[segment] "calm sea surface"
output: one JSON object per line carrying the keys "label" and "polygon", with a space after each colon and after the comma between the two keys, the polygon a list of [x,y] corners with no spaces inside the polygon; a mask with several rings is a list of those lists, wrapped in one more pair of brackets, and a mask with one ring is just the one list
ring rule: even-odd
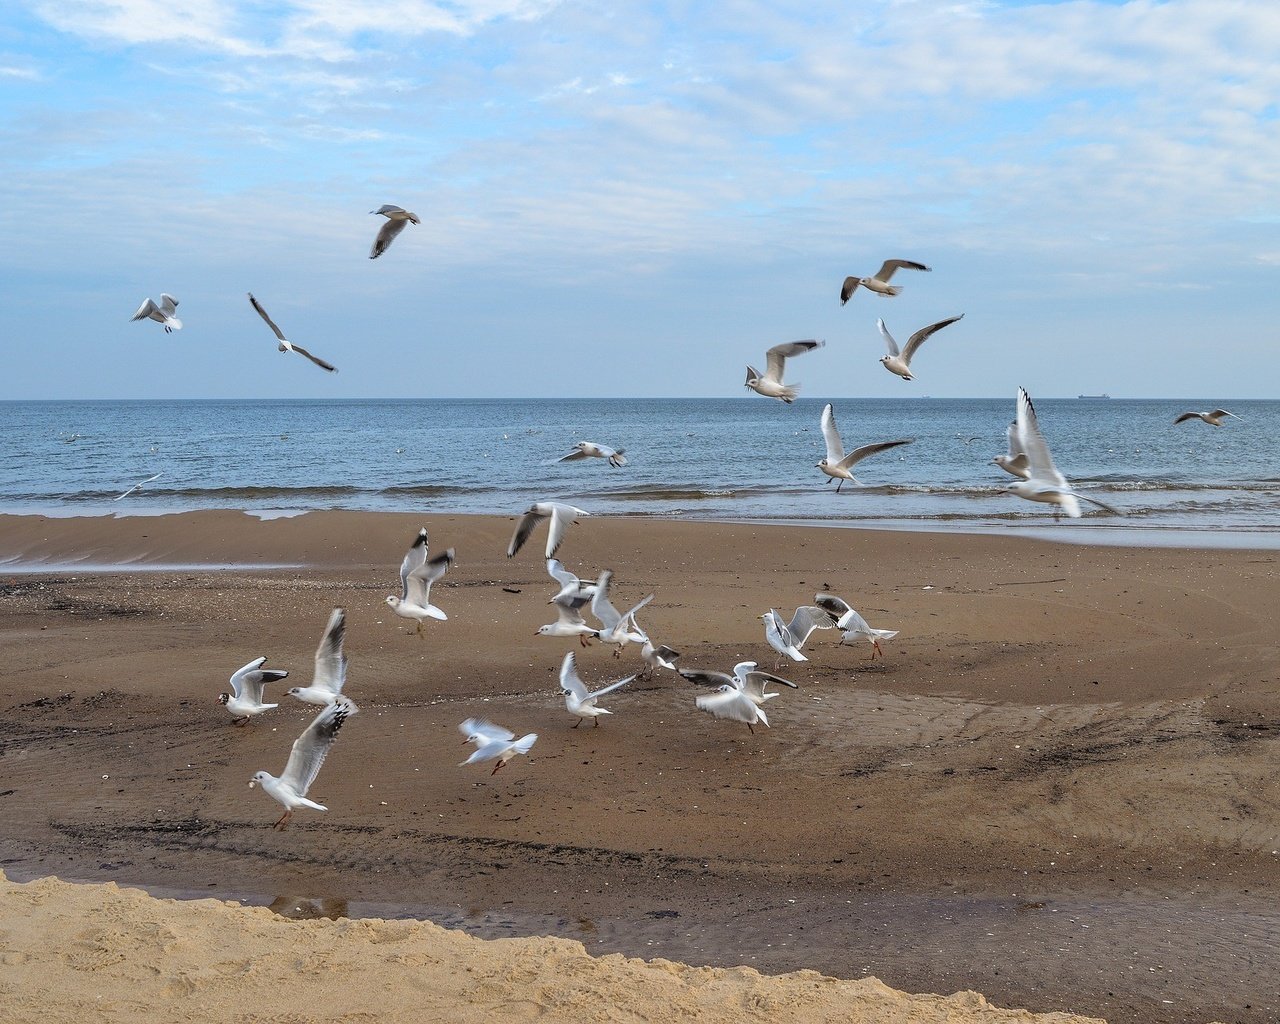
{"label": "calm sea surface", "polygon": [[[840,495],[815,466],[824,453],[819,421],[824,399],[801,399],[791,406],[750,395],[733,399],[153,401],[0,402],[0,512],[69,515],[144,514],[225,507],[271,516],[327,508],[513,514],[539,499],[564,499],[595,513],[730,520],[754,519],[913,529],[1015,529],[1039,533],[1054,527],[1052,510],[1005,493],[1009,477],[990,461],[1006,449],[1005,433],[1015,402],[1003,399],[847,399],[834,404],[847,449],[875,440],[914,438],[915,443],[861,463],[862,488],[846,485]],[[1041,399],[1035,403],[1056,462],[1077,488],[1123,510],[1121,518],[1092,509],[1081,522],[1064,522],[1054,535],[1096,540],[1280,546],[1280,401]],[[580,438],[626,449],[629,465],[613,470],[601,460],[557,463]],[[1184,409],[1211,409],[1221,403],[1241,417],[1221,428],[1171,421]],[[160,478],[118,501],[124,489],[158,472]]]}

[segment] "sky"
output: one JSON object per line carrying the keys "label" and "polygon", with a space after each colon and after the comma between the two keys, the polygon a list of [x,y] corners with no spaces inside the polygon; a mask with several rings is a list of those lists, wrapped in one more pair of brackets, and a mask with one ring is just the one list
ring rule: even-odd
{"label": "sky", "polygon": [[[1042,3],[951,0],[631,2],[576,0],[9,0],[0,7],[0,399],[203,397],[743,396],[744,369],[777,342],[821,337],[826,347],[789,363],[787,377],[810,396],[1012,396],[1020,384],[1039,397],[1105,392],[1117,397],[1280,398],[1280,5],[1271,0],[1078,0]],[[907,383],[882,369],[878,316],[898,338],[957,312],[966,316],[922,347]],[[898,272],[902,295],[886,300],[861,289],[841,307],[843,277],[871,275],[890,256],[927,263],[931,273]],[[289,337],[339,366],[332,376],[276,347],[245,297],[252,290]],[[379,260],[367,259],[384,202],[419,215]],[[146,296],[179,298],[180,333],[128,319]]]}

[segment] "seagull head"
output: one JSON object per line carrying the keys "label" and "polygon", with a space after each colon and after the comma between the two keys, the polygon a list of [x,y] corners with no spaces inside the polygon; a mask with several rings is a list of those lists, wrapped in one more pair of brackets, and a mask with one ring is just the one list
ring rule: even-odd
{"label": "seagull head", "polygon": [[297,686],[289,688],[286,692],[286,696],[287,695],[298,697],[302,689],[301,687],[295,687]]}
{"label": "seagull head", "polygon": [[759,372],[753,367],[748,364],[744,386],[748,388],[754,387],[760,383]]}
{"label": "seagull head", "polygon": [[386,603],[393,609],[398,607],[401,602],[400,598],[393,595],[385,597]]}
{"label": "seagull head", "polygon": [[258,771],[253,775],[248,784],[250,788],[254,788],[255,784],[264,783],[271,777],[264,771]]}
{"label": "seagull head", "polygon": [[218,703],[221,705],[227,705],[232,695],[229,693],[223,692],[218,695]]}

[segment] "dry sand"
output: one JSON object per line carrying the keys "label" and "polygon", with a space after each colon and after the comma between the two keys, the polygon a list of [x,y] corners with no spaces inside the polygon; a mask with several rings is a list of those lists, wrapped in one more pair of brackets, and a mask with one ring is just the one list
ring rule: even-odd
{"label": "dry sand", "polygon": [[[45,561],[49,573],[0,575],[2,861],[11,876],[108,880],[289,905],[303,897],[372,917],[417,914],[489,935],[556,933],[603,952],[879,979],[912,991],[982,990],[994,1003],[1144,1022],[1276,1021],[1280,959],[1280,792],[1276,554],[1268,552],[1075,547],[1021,539],[594,518],[573,529],[561,555],[581,575],[613,567],[619,605],[656,591],[642,624],[692,666],[726,669],[744,657],[774,664],[756,615],[772,605],[787,613],[827,584],[875,624],[902,630],[882,663],[819,635],[810,662],[783,671],[801,685],[769,704],[772,729],[755,734],[693,711],[691,685],[667,674],[613,694],[602,728],[571,730],[554,677],[568,642],[532,636],[551,616],[539,533],[514,561],[503,556],[513,523],[503,518],[318,513],[265,523],[234,512],[152,518],[0,521],[0,557]],[[311,710],[292,702],[241,730],[215,701],[232,669],[261,654],[303,684],[329,607],[349,611],[350,695],[361,705],[313,788],[328,814],[298,813],[287,832],[270,831],[278,806],[245,784],[255,769],[278,772]],[[403,550],[420,525],[461,560],[434,596],[451,617],[412,637],[384,604]],[[457,722],[475,713],[541,736],[536,748],[498,776],[462,768]],[[636,670],[633,649],[617,661],[597,644],[578,657],[589,684]],[[767,983],[731,970],[739,1001],[753,985],[831,986],[815,977]],[[144,570],[145,566],[300,564],[296,569]],[[634,966],[679,985],[710,973]],[[87,572],[72,562],[136,566],[130,573]],[[334,925],[358,935],[410,925]],[[14,942],[10,899],[0,924]]]}

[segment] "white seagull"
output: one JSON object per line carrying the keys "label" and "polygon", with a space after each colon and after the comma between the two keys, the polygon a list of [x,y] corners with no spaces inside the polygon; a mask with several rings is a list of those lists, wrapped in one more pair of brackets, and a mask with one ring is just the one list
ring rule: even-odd
{"label": "white seagull", "polygon": [[561,587],[560,591],[547,602],[555,603],[581,597],[585,599],[583,603],[593,597],[596,591],[596,585],[592,583],[585,583],[572,573],[568,571],[558,559],[550,558],[546,560],[546,567],[549,574]]}
{"label": "white seagull", "polygon": [[119,501],[140,489],[146,484],[152,482],[162,476],[162,473],[157,473],[150,477],[133,485],[124,492],[112,500]]}
{"label": "white seagull", "polygon": [[131,318],[131,322],[140,320],[145,318],[154,320],[164,325],[164,329],[166,333],[181,329],[183,325],[181,320],[176,317],[176,308],[179,303],[177,299],[166,293],[161,293],[161,302],[158,306],[151,298],[146,298]]}
{"label": "white seagull", "polygon": [[629,642],[643,643],[645,636],[634,620],[635,613],[652,601],[654,594],[648,595],[624,614],[618,612],[609,599],[609,587],[613,572],[605,569],[600,575],[596,584],[596,592],[591,600],[591,612],[602,624],[597,636],[602,642],[618,645],[613,656],[620,657],[621,650]]}
{"label": "white seagull", "polygon": [[961,314],[931,324],[913,333],[901,351],[882,319],[877,319],[877,325],[886,343],[888,353],[879,360],[886,370],[908,381],[915,379],[909,369],[911,360],[921,345],[939,330],[962,319],[965,314]]}
{"label": "white seagull", "polygon": [[547,545],[545,551],[545,558],[552,558],[560,546],[569,525],[577,522],[577,517],[588,517],[590,513],[570,505],[557,502],[539,502],[532,505],[522,516],[518,523],[507,551],[507,557],[513,557],[525,543],[536,526],[545,520],[550,519]]}
{"label": "white seagull", "polygon": [[278,778],[264,771],[257,771],[249,783],[250,788],[259,783],[266,793],[285,807],[285,812],[272,827],[282,830],[288,823],[295,808],[304,807],[326,812],[327,807],[305,797],[346,719],[358,711],[350,701],[340,700],[326,706],[294,742],[283,774]]}
{"label": "white seagull", "polygon": [[306,703],[324,706],[339,700],[345,682],[348,664],[343,648],[345,633],[345,612],[343,608],[333,608],[314,656],[314,671],[312,683],[306,687],[293,687],[286,691],[288,695]]}
{"label": "white seagull", "polygon": [[431,586],[445,575],[456,559],[454,549],[448,549],[442,554],[428,559],[428,537],[426,528],[422,528],[404,557],[400,569],[402,592],[401,597],[387,596],[386,602],[397,616],[417,621],[415,633],[420,634],[425,618],[447,620],[447,614],[429,602]]}
{"label": "white seagull", "polygon": [[842,440],[835,422],[832,404],[828,403],[823,410],[820,421],[826,447],[826,457],[816,464],[828,477],[828,483],[833,479],[839,479],[837,494],[841,489],[845,480],[861,485],[851,471],[852,467],[864,459],[885,450],[912,443],[914,439],[901,439],[864,445],[848,453],[844,452]]}
{"label": "white seagull", "polygon": [[695,706],[717,717],[743,722],[754,734],[754,725],[758,722],[768,727],[769,723],[762,705],[780,694],[766,690],[767,683],[772,682],[794,688],[799,688],[792,682],[770,673],[757,671],[757,662],[748,661],[737,664],[732,675],[723,672],[702,670],[679,670],[679,675],[696,684],[715,686],[717,692],[695,698]]}
{"label": "white seagull", "polygon": [[577,636],[582,646],[589,646],[589,638],[599,637],[599,630],[587,624],[580,610],[592,599],[586,596],[574,597],[552,599],[558,614],[557,622],[541,626],[535,633],[534,636],[568,637]]}
{"label": "white seagull", "polygon": [[219,694],[219,703],[225,706],[232,715],[242,716],[234,720],[234,725],[244,725],[253,717],[268,710],[277,708],[279,704],[263,704],[263,691],[266,683],[280,681],[290,674],[286,671],[261,669],[267,658],[260,657],[243,666],[230,677],[232,692]]}
{"label": "white seagull", "polygon": [[897,269],[905,269],[928,272],[932,269],[918,262],[899,259],[890,259],[885,261],[877,272],[871,277],[861,278],[853,276],[846,277],[842,285],[840,296],[842,305],[846,304],[856,289],[860,285],[884,297],[897,296],[902,290],[900,286],[892,286],[887,284]]}
{"label": "white seagull", "polygon": [[1017,420],[1011,422],[1007,430],[1008,446],[1008,454],[995,456],[992,461],[1001,468],[1012,475],[1025,480],[1029,478],[1030,472],[1028,460],[1025,454],[1021,450],[1018,435]]}
{"label": "white seagull", "polygon": [[841,643],[851,645],[861,640],[869,641],[873,648],[871,657],[873,661],[877,653],[883,658],[883,652],[878,641],[891,639],[897,635],[899,631],[872,628],[860,614],[839,597],[828,593],[820,593],[815,596],[815,603],[837,618],[836,625],[842,632]]}
{"label": "white seagull", "polygon": [[304,348],[289,341],[284,335],[252,293],[248,293],[248,297],[253,307],[269,327],[278,339],[278,350],[282,352],[291,351],[301,355],[323,369],[329,372],[337,372],[337,368],[328,362],[314,355]]}
{"label": "white seagull", "polygon": [[1223,426],[1224,417],[1239,418],[1225,409],[1216,409],[1210,412],[1202,412],[1188,411],[1181,414],[1174,421],[1175,425],[1190,419],[1198,419],[1207,424],[1217,427]]}
{"label": "white seagull", "polygon": [[825,345],[825,341],[808,339],[778,344],[769,349],[766,354],[766,370],[763,375],[755,368],[748,364],[745,386],[766,397],[778,399],[788,404],[794,401],[800,389],[799,385],[787,385],[783,383],[786,359],[806,353]]}
{"label": "white seagull", "polygon": [[566,655],[562,663],[560,674],[560,683],[565,699],[567,711],[579,719],[572,728],[577,729],[586,719],[595,719],[595,727],[599,728],[599,716],[611,714],[608,710],[597,706],[597,699],[631,682],[637,677],[633,674],[590,693],[578,674],[574,652],[570,651]]}
{"label": "white seagull", "polygon": [[626,465],[627,461],[624,455],[625,448],[614,449],[592,442],[583,441],[576,443],[575,450],[560,458],[558,462],[575,461],[591,458],[605,458],[611,467],[616,468]]}
{"label": "white seagull", "polygon": [[373,244],[369,258],[376,259],[389,247],[391,243],[405,227],[410,222],[420,225],[420,220],[417,215],[398,206],[388,204],[384,204],[379,209],[369,212],[374,215],[382,215],[388,218],[386,223],[382,226]]}
{"label": "white seagull", "polygon": [[490,774],[494,775],[517,754],[527,754],[538,738],[536,733],[527,734],[517,739],[511,731],[481,719],[468,719],[458,725],[465,738],[464,743],[475,743],[477,748],[460,766],[496,759],[497,763]]}
{"label": "white seagull", "polygon": [[1016,427],[1017,445],[1028,459],[1028,478],[1008,486],[1011,492],[1027,500],[1058,505],[1071,519],[1081,517],[1080,500],[1087,501],[1115,514],[1119,514],[1115,508],[1076,492],[1055,466],[1042,433],[1030,398],[1024,389],[1018,388]]}
{"label": "white seagull", "polygon": [[655,646],[645,631],[639,630],[644,637],[641,648],[641,656],[646,666],[642,674],[647,678],[656,668],[661,668],[671,671],[677,671],[676,661],[680,658],[680,653],[666,645]]}
{"label": "white seagull", "polygon": [[813,630],[834,628],[836,624],[834,617],[823,608],[814,606],[800,606],[789,623],[785,623],[773,608],[759,617],[765,622],[765,639],[775,651],[797,662],[810,660],[800,652]]}

